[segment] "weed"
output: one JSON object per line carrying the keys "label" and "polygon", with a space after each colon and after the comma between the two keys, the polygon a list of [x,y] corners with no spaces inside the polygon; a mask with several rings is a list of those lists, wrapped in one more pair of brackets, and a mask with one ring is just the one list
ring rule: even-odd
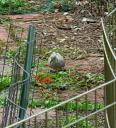
{"label": "weed", "polygon": [[76,5],[75,7],[75,0],[61,0],[62,10],[63,12],[67,12],[75,9]]}
{"label": "weed", "polygon": [[4,102],[5,98],[4,97],[0,97],[0,107],[3,107],[4,106]]}
{"label": "weed", "polygon": [[75,9],[76,5],[75,7],[75,0],[46,0],[46,1],[42,7],[41,6],[41,11],[44,12],[55,12],[56,8],[57,9],[62,12],[67,12]]}
{"label": "weed", "polygon": [[8,25],[10,23],[10,19],[9,18],[5,16],[1,16],[0,19],[0,24],[4,25]]}
{"label": "weed", "polygon": [[90,88],[94,86],[96,86],[102,83],[103,83],[104,79],[104,75],[101,73],[97,74],[93,73],[86,73],[84,76],[84,81],[86,86]]}
{"label": "weed", "polygon": [[[69,112],[78,111],[76,110],[81,111],[91,111],[98,110],[104,107],[104,104],[101,102],[100,104],[99,102],[95,103],[91,101],[81,101],[77,103],[73,101],[68,103],[67,104],[62,106],[57,109],[62,110]],[[43,100],[35,100],[31,101],[30,99],[29,106],[29,107],[34,108],[40,107],[43,108],[49,108],[59,103],[60,103],[60,101],[53,99],[44,98]]]}
{"label": "weed", "polygon": [[31,12],[31,8],[29,2],[27,2],[24,0],[1,0],[0,3],[0,13],[3,14],[18,14],[27,13]]}
{"label": "weed", "polygon": [[[71,114],[69,115],[67,116],[69,117],[60,117],[58,121],[58,124],[56,124],[60,127],[62,127],[66,125],[76,121],[82,117],[77,116],[79,117],[74,116],[76,115]],[[77,128],[78,125],[78,128],[95,128],[93,124],[92,123],[92,122],[84,120],[81,121],[75,125],[71,126],[71,128]],[[50,119],[48,119],[48,125],[52,127],[55,127],[53,125],[55,124],[54,120]]]}
{"label": "weed", "polygon": [[[60,120],[59,124],[61,125],[59,126],[64,126],[73,122],[75,122],[75,121],[80,119],[81,117],[82,116],[77,116],[77,118],[74,114],[70,114],[70,116],[69,114],[67,118],[62,118],[64,119]],[[76,128],[78,125],[78,128],[87,128],[85,127],[90,128],[95,128],[93,124],[92,123],[92,122],[84,120],[80,121],[79,123],[77,123],[76,127],[75,125],[71,127],[73,128]]]}
{"label": "weed", "polygon": [[40,100],[36,100],[32,99],[34,100],[30,101],[28,106],[31,108],[36,108],[41,106],[41,102],[38,101]]}
{"label": "weed", "polygon": [[91,111],[103,108],[104,106],[102,102],[100,103],[96,102],[98,103],[96,103],[89,101],[81,101],[77,103],[73,101],[71,103],[70,101],[67,105],[63,106],[60,108],[58,109],[63,109],[65,111],[69,111],[69,112],[78,110],[83,111]]}
{"label": "weed", "polygon": [[9,59],[13,58],[15,56],[16,52],[15,50],[8,50],[6,53],[6,57]]}
{"label": "weed", "polygon": [[[48,72],[49,70],[50,69],[46,67],[47,61],[42,61],[37,64],[36,63],[36,67],[38,65],[38,70],[36,70],[32,76],[33,81],[35,81],[36,85],[37,86],[38,86],[39,91],[40,99],[44,101],[54,99],[56,101],[60,101],[59,97],[58,99],[59,91],[69,91],[69,90],[75,93],[76,93],[77,89],[78,91],[81,90],[90,89],[97,85],[101,84],[104,80],[104,75],[100,73],[99,74],[91,73],[86,73],[84,74],[80,73],[72,67],[72,68],[65,70],[67,71],[56,72],[52,73]],[[93,105],[88,103],[89,107],[94,107]],[[80,103],[80,106],[82,106],[85,104],[81,105]],[[51,102],[50,100],[50,104],[52,104]],[[46,70],[44,69],[47,68]]]}
{"label": "weed", "polygon": [[[45,61],[43,62],[38,64],[39,70],[38,68],[38,72],[35,77],[34,77],[38,84],[43,84],[43,88],[48,86],[48,88],[52,87],[53,89],[57,88],[58,89],[63,86],[64,86],[68,85],[66,86],[70,87],[74,85],[78,85],[78,87],[86,87],[91,88],[97,85],[98,85],[104,81],[104,75],[101,73],[97,74],[93,73],[88,73],[82,74],[77,71],[74,69],[69,69],[66,71],[65,72],[61,71],[62,72],[49,73],[47,69],[46,71],[42,70],[47,66],[44,66],[48,63]],[[46,82],[44,81],[47,80]]]}
{"label": "weed", "polygon": [[0,77],[0,90],[4,89],[9,86],[11,81],[11,77],[9,76],[2,76],[4,77]]}
{"label": "weed", "polygon": [[41,7],[41,11],[44,12],[54,12],[55,8],[54,7],[54,0],[46,0],[45,4]]}
{"label": "weed", "polygon": [[50,99],[45,99],[43,100],[33,100],[31,101],[30,99],[30,102],[28,106],[31,108],[35,108],[39,107],[44,108],[49,108],[59,103],[58,102],[58,101]]}
{"label": "weed", "polygon": [[5,42],[4,43],[1,39],[0,42],[0,55],[4,54],[3,53],[3,49],[6,47]]}

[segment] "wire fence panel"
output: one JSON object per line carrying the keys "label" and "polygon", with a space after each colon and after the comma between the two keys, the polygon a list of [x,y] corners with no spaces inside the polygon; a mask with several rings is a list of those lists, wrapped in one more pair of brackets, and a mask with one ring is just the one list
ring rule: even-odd
{"label": "wire fence panel", "polygon": [[[30,39],[30,43],[36,43],[33,49],[32,45],[33,55],[28,56],[31,58],[28,65],[32,66],[31,72],[30,74],[26,68],[25,70],[25,56],[27,56],[27,50],[24,42],[21,39],[24,31],[21,27],[20,35],[13,32],[14,31],[12,23],[9,30],[9,34],[7,42],[8,44],[10,39],[9,38],[12,34],[12,40],[19,43],[23,42],[24,43],[23,47],[19,47],[15,54],[14,58],[11,62],[12,67],[9,73],[11,78],[10,83],[10,87],[5,91],[4,98],[4,103],[1,114],[2,116],[1,123],[0,127],[13,128],[19,127],[20,128],[107,128],[105,127],[111,128],[115,128],[116,126],[116,87],[116,48],[116,42],[115,44],[116,38],[116,9],[115,9],[101,20],[102,24],[104,40],[103,44],[105,57],[105,83],[101,85],[97,86],[92,89],[88,90],[83,93],[62,102],[61,103],[37,113],[33,113],[33,111],[28,109],[24,105],[22,108],[21,104],[22,96],[24,101],[31,97],[32,97],[31,102],[35,99],[34,94],[36,90],[36,87],[31,85],[36,84],[30,76],[37,73],[40,65],[34,65],[36,61],[38,63],[42,60],[48,55],[51,48],[55,47],[59,44],[49,44],[49,42],[43,43],[43,39],[45,42],[45,33],[44,33],[36,29],[36,34]],[[94,12],[94,4],[98,6],[96,11],[98,13],[105,9],[108,11],[112,10],[114,7],[114,1],[107,3],[104,3],[98,1],[94,1],[90,3],[91,13]],[[6,52],[8,48],[6,44],[4,59],[3,69],[0,73],[0,76],[2,79],[0,79],[0,83],[1,85],[5,73],[4,69],[7,61],[6,56]],[[26,85],[30,82],[30,88],[29,92],[27,92],[26,96],[22,95],[22,88],[27,89]],[[108,4],[111,3],[110,8],[103,8],[105,4],[109,7]],[[99,92],[102,91],[101,98],[99,98]],[[23,119],[20,115],[21,110],[23,113]],[[73,47],[78,47],[75,43]],[[63,46],[61,42],[61,47],[64,48],[64,44]],[[46,92],[42,92],[43,94],[48,93]],[[31,33],[32,36],[35,33]],[[33,39],[33,37],[36,38],[37,39]],[[72,44],[68,44],[69,46]],[[39,89],[42,91],[44,90]],[[24,76],[25,73],[25,78]]]}
{"label": "wire fence panel", "polygon": [[[3,102],[1,107],[0,108],[1,111],[0,127],[4,127],[8,125],[18,121],[19,119],[19,110],[22,109],[25,111],[24,108],[21,108],[19,102],[21,97],[20,96],[21,90],[21,86],[29,79],[28,76],[28,72],[27,72],[21,67],[24,67],[22,62],[20,61],[24,61],[24,58],[26,53],[25,48],[22,55],[22,50],[19,45],[19,48],[17,48],[17,47],[17,43],[22,44],[24,43],[24,40],[22,40],[22,36],[24,31],[24,29],[20,27],[14,27],[12,23],[10,23],[9,26],[9,31],[7,39],[5,43],[5,48],[0,55],[1,55],[1,59],[0,57],[2,63],[1,64],[0,77],[0,86],[4,88],[4,86],[6,90],[2,91],[2,94],[0,94],[1,98],[1,102]],[[23,73],[24,71],[27,75],[27,77],[26,79],[22,81],[23,77]],[[21,31],[19,31],[17,33],[17,29]],[[17,51],[15,50],[17,49]],[[13,59],[12,57],[13,55]],[[0,89],[2,90],[2,88]]]}
{"label": "wire fence panel", "polygon": [[[115,9],[104,19],[102,19],[102,24],[104,36],[104,42],[103,47],[104,45],[105,61],[105,71],[106,83],[105,83],[87,91],[81,94],[63,102],[57,105],[43,111],[37,114],[35,114],[25,119],[11,125],[6,128],[10,128],[18,127],[29,128],[50,128],[78,128],[84,128],[82,127],[89,128],[104,128],[106,127],[111,128],[115,127],[115,119],[116,113],[115,115],[116,95],[115,87],[116,83],[116,64],[115,66],[116,60],[116,55],[114,50],[115,46],[112,46],[116,44],[114,43],[115,39],[115,35],[114,37],[115,31],[116,22],[115,19],[116,9]],[[101,101],[98,97],[100,96],[98,94],[100,90],[103,90],[102,98]],[[84,103],[84,107],[79,107]],[[89,98],[92,94],[93,98]]]}
{"label": "wire fence panel", "polygon": [[[97,100],[96,94],[95,96],[96,98],[93,100],[88,98],[88,100],[87,101],[87,97],[93,93],[97,94],[98,91],[102,89],[104,89],[105,86],[110,86],[110,83],[114,83],[115,81],[114,79],[106,84],[101,85],[91,90],[66,101],[63,102],[53,107],[35,115],[33,115],[28,118],[18,122],[10,126],[7,128],[19,126],[24,126],[24,128],[32,127],[33,128],[37,125],[37,127],[42,128],[44,127],[47,128],[51,127],[56,128],[56,127],[63,128],[74,127],[72,126],[77,127],[77,126],[81,128],[84,127],[91,127],[91,128],[95,127],[99,127],[104,128],[105,124],[105,110],[106,110],[116,104],[116,102],[111,103],[106,106],[103,104],[100,105],[98,100]],[[83,101],[85,101],[85,107],[83,108],[78,108],[80,103]],[[89,102],[93,102],[94,104],[94,106],[88,106],[90,105]],[[74,108],[70,107],[73,106]]]}

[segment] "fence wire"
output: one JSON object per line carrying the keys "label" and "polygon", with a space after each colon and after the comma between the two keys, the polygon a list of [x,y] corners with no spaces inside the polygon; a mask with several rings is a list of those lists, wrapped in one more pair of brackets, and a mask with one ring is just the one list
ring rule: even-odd
{"label": "fence wire", "polygon": [[[13,128],[17,127],[28,128],[70,128],[105,128],[103,127],[113,128],[115,122],[116,116],[115,112],[116,100],[116,87],[115,89],[116,81],[116,54],[115,50],[116,46],[115,39],[116,41],[116,9],[115,9],[110,13],[105,17],[106,18],[101,20],[103,29],[104,41],[104,45],[103,43],[106,63],[105,67],[106,83],[98,86],[81,94],[63,102],[57,105],[43,111],[39,113],[30,115],[24,107],[23,109],[20,105],[21,95],[21,87],[25,85],[30,78],[30,74],[23,68],[24,66],[25,57],[26,53],[26,49],[23,49],[23,52],[21,52],[22,48],[23,47],[19,47],[14,57],[14,60],[10,59],[10,66],[12,67],[10,71],[9,72],[11,78],[10,83],[10,87],[5,91],[4,96],[4,103],[3,107],[1,111],[2,122],[0,127]],[[8,44],[11,40],[15,45],[17,45],[13,42],[14,40],[19,43],[24,42],[21,40],[24,31],[21,27],[20,33],[16,34],[16,32],[12,32],[15,30],[11,24],[10,28],[11,32],[9,30],[9,34],[7,42]],[[3,64],[2,69],[0,76],[2,79],[0,79],[0,83],[2,83],[4,75],[5,77],[7,73],[4,70],[9,63],[8,59],[5,59],[6,55],[3,54]],[[38,34],[42,36],[41,41],[38,47],[37,48],[39,49],[39,53],[41,53],[43,49],[42,50],[44,43],[43,45],[44,34],[40,32],[39,33],[37,29],[36,37],[36,41],[34,42],[38,42],[37,41]],[[33,56],[34,60],[32,61],[38,61],[38,64],[40,59],[44,59],[44,57],[40,55],[36,54],[36,50]],[[19,117],[20,110],[24,110],[26,114],[23,121]],[[97,8],[98,13],[101,11],[103,3],[102,3],[101,2],[96,5],[100,8]],[[92,6],[96,3],[94,1],[91,6],[91,11],[95,12],[94,11],[94,6]],[[99,92],[102,91],[102,96],[103,98],[99,100]],[[26,75],[26,79],[22,81],[24,71]],[[79,105],[84,103],[84,108],[79,107]],[[6,52],[8,49],[8,45],[7,43],[5,50]],[[114,98],[113,99],[107,100],[110,96]],[[33,99],[33,94],[34,92],[32,92],[32,101]],[[110,118],[110,112],[114,113],[112,114]],[[10,39],[10,38],[12,34],[13,39]],[[90,106],[90,103],[94,104],[92,105],[94,106]],[[109,10],[112,8],[111,5],[110,6]],[[51,46],[49,46],[49,49],[51,49]],[[108,90],[111,88],[112,86],[112,90]],[[109,4],[110,2],[108,3],[104,3],[105,4]],[[30,90],[34,91],[34,89]],[[108,96],[108,92],[110,93]],[[89,97],[93,96],[93,98]],[[114,2],[116,1],[111,1]]]}
{"label": "fence wire", "polygon": [[[105,66],[106,83],[105,83],[85,92],[81,94],[52,107],[41,112],[33,115],[25,119],[6,127],[7,128],[21,127],[26,128],[76,128],[106,128],[104,127],[112,128],[116,126],[115,124],[115,120],[116,112],[115,114],[116,98],[116,87],[115,89],[116,83],[116,54],[114,48],[115,50],[115,40],[116,28],[115,30],[116,24],[116,17],[115,19],[116,13],[116,9],[115,9],[107,16],[101,20],[103,29],[104,41],[103,45],[104,47],[105,60],[105,64],[107,64],[107,67]],[[102,101],[99,101],[99,97],[98,93],[102,90],[103,92],[103,97]],[[85,108],[80,108],[78,107],[79,105],[83,100],[85,104]],[[91,107],[88,106],[91,101],[94,105],[95,106]],[[93,95],[93,99],[90,98],[91,95]],[[110,101],[107,99],[111,97]],[[103,103],[102,104],[98,104],[99,102]],[[111,93],[110,91],[109,89],[111,89]],[[113,114],[110,113],[113,112]]]}

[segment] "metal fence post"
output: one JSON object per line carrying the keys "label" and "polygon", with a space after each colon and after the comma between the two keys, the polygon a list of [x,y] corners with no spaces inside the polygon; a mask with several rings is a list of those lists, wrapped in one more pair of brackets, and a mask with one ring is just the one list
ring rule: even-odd
{"label": "metal fence post", "polygon": [[[109,85],[104,88],[105,96],[104,94],[105,98],[105,104],[106,106],[116,101],[116,82],[113,83]],[[110,27],[111,27],[108,32],[107,35],[109,32],[109,42],[112,48],[112,52],[116,46],[116,29],[113,30],[115,31],[112,31],[115,26],[116,28],[116,15],[114,19],[114,16],[109,17],[110,19]],[[113,106],[107,109],[108,118],[109,122],[111,128],[116,128],[116,105]],[[116,77],[116,61],[112,55],[107,44],[107,42],[105,36],[104,37],[105,47],[108,55],[109,61],[110,59],[110,64],[115,74]],[[109,68],[108,63],[106,59],[106,55],[104,58],[104,62],[105,76],[105,82],[107,82],[113,79],[114,79],[114,78]],[[104,127],[109,128],[107,125]],[[114,15],[113,13],[112,15]]]}
{"label": "metal fence post", "polygon": [[[35,28],[31,25],[30,24],[28,32],[27,45],[25,60],[24,68],[29,74],[26,74],[28,73],[23,72],[23,80],[27,79],[28,75],[30,76],[29,73],[30,75],[31,71],[32,59],[34,46],[35,38]],[[28,78],[28,80],[24,82],[21,88],[21,95],[20,106],[25,109],[27,109],[28,104],[29,90],[30,78]],[[21,109],[20,108],[19,117],[20,121],[22,119],[24,119],[25,115],[25,110]]]}

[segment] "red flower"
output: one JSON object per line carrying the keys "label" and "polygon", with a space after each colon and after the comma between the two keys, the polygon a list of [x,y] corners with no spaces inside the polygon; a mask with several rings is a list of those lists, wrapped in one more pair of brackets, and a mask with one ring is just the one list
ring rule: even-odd
{"label": "red flower", "polygon": [[41,78],[37,75],[34,75],[33,73],[32,77],[35,78],[36,81],[42,84],[45,84],[53,82],[51,81],[53,80],[49,77],[48,76],[42,79],[39,79]]}
{"label": "red flower", "polygon": [[51,81],[52,81],[50,77],[46,77],[39,82],[41,83],[45,83],[48,84],[46,83],[51,83]]}

